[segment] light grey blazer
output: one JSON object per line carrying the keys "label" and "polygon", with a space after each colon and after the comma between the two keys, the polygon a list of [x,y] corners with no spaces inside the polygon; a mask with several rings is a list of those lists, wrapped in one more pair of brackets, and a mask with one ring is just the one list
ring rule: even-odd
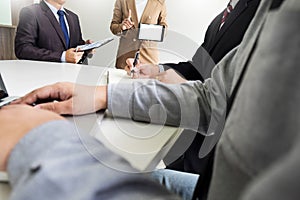
{"label": "light grey blazer", "polygon": [[300,0],[285,0],[280,10],[269,14],[259,38],[256,50],[250,62],[239,92],[228,119],[222,136],[217,147],[213,175],[209,195],[209,200],[239,199],[248,200],[252,199],[269,200],[291,200],[300,198],[300,82],[299,76],[300,72]]}

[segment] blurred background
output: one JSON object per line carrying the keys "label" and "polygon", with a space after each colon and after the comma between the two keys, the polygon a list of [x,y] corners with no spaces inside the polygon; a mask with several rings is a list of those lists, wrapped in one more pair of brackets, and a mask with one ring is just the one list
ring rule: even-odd
{"label": "blurred background", "polygon": [[[227,5],[227,0],[211,0],[207,1],[203,0],[166,0],[168,14],[167,18],[169,26],[166,38],[163,43],[159,43],[160,53],[160,62],[176,62],[184,60],[191,59],[197,48],[203,41],[206,29],[215,16],[221,12]],[[115,0],[66,0],[65,7],[79,15],[84,39],[91,39],[95,41],[101,40],[110,37],[114,37],[109,28],[112,17]],[[6,37],[13,38],[15,29],[18,23],[18,16],[21,8],[30,4],[39,2],[39,0],[0,0],[0,54],[4,53],[4,49],[13,48],[13,40]],[[116,54],[118,42],[118,38],[113,42],[97,50],[96,55],[88,62],[92,65],[101,66],[114,66],[114,61]],[[5,59],[12,58],[13,60],[14,55],[8,55],[11,57],[4,57],[1,55],[0,59]]]}

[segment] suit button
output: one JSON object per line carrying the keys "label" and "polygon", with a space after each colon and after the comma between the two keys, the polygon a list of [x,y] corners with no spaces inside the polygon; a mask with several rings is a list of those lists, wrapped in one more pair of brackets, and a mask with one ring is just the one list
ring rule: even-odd
{"label": "suit button", "polygon": [[133,42],[136,42],[136,39],[134,37]]}
{"label": "suit button", "polygon": [[39,171],[41,168],[41,164],[39,163],[35,163],[31,165],[33,166],[30,167],[30,171],[31,173],[35,173]]}

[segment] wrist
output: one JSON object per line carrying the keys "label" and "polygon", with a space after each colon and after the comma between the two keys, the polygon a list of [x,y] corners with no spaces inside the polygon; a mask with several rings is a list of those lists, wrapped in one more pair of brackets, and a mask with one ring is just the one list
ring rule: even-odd
{"label": "wrist", "polygon": [[107,107],[107,86],[98,86],[96,90],[97,90],[96,92],[95,103],[95,107],[96,111],[103,109],[106,109]]}

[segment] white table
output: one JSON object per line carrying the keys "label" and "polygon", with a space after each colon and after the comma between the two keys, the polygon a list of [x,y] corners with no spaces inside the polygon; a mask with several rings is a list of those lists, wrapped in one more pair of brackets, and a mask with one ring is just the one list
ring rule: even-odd
{"label": "white table", "polygon": [[[120,119],[114,119],[107,117],[103,119],[100,124],[99,117],[97,113],[81,116],[71,117],[70,120],[77,124],[80,130],[84,130],[99,139],[103,144],[116,153],[121,155],[131,163],[131,165],[141,170],[149,170],[154,168],[166,154],[181,133],[181,129],[172,127],[164,127],[157,125],[152,125],[134,122],[130,120]],[[11,61],[0,61],[0,72],[9,94],[15,96],[21,96],[36,88],[49,84],[61,81],[65,81],[74,82],[82,84],[93,85],[106,84],[107,80],[106,74],[107,68],[103,67],[78,65],[63,63],[53,63],[32,61],[15,60]],[[0,200],[7,200],[10,189],[8,184],[0,183]],[[126,75],[121,71],[110,69],[110,73],[121,77]]]}

